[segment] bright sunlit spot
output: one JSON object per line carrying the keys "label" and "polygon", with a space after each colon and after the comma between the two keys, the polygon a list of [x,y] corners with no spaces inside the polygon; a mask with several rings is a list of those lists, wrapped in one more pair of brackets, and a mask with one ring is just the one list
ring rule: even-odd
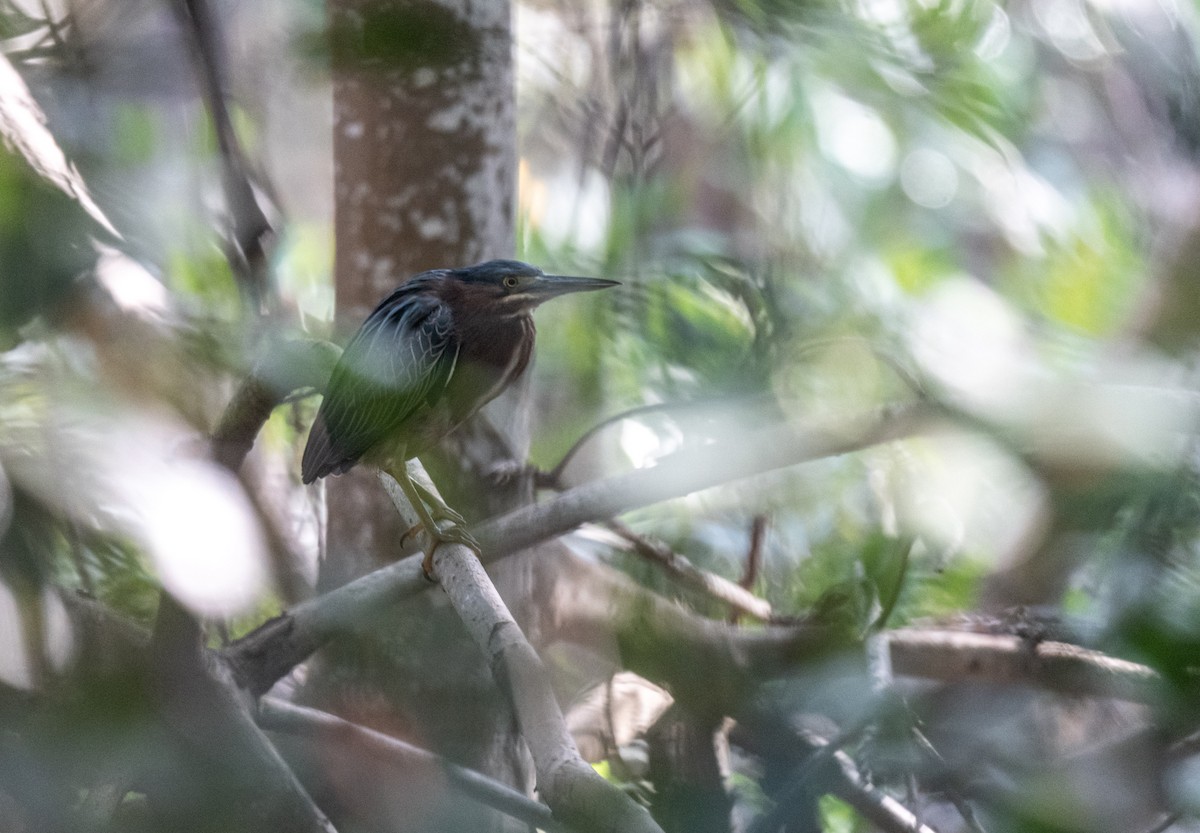
{"label": "bright sunlit spot", "polygon": [[952,201],[958,189],[958,175],[956,166],[944,153],[928,148],[918,148],[905,156],[900,169],[900,181],[905,194],[915,203],[924,207],[933,209],[945,207]]}
{"label": "bright sunlit spot", "polygon": [[627,419],[622,422],[619,432],[619,439],[620,447],[630,461],[634,468],[644,468],[650,465],[664,453],[664,445],[658,433],[653,430],[640,421],[632,419]]}
{"label": "bright sunlit spot", "polygon": [[1030,169],[1016,150],[1002,142],[995,147],[964,141],[957,160],[963,168],[975,176],[984,190],[982,206],[1003,231],[1008,242],[1019,251],[1031,256],[1045,255],[1043,235],[1062,240],[1069,234],[1076,220],[1077,210],[1051,183]]}
{"label": "bright sunlit spot", "polygon": [[973,408],[1006,410],[1021,402],[1025,391],[1027,346],[1020,321],[1004,300],[981,283],[967,276],[942,282],[919,309],[911,333],[913,353],[928,373]]}
{"label": "bright sunlit spot", "polygon": [[1070,60],[1082,62],[1092,61],[1104,55],[1107,51],[1088,18],[1084,0],[1038,0],[1031,5],[1036,19],[1058,50]]}
{"label": "bright sunlit spot", "polygon": [[51,440],[57,465],[37,466],[32,458],[15,458],[9,465],[17,481],[76,522],[109,534],[129,536],[143,546],[166,588],[184,604],[205,616],[228,616],[246,612],[264,593],[268,580],[265,543],[252,508],[234,477],[202,457],[204,441],[169,417],[132,412],[86,413],[63,406],[54,423],[58,427]]}
{"label": "bright sunlit spot", "polygon": [[956,433],[910,443],[898,458],[905,471],[901,496],[901,511],[934,549],[948,553],[962,550],[990,557],[1002,557],[1021,536],[1034,517],[1041,494],[1034,480],[1004,452],[992,444],[972,435]]}
{"label": "bright sunlit spot", "polygon": [[998,5],[993,7],[991,20],[977,42],[974,50],[980,59],[986,61],[992,61],[999,57],[1005,51],[1012,39],[1012,27],[1008,14]]}
{"label": "bright sunlit spot", "polygon": [[165,588],[189,608],[204,616],[230,616],[248,611],[262,594],[268,579],[261,533],[255,521],[252,510],[234,479],[211,464],[200,460],[176,459],[149,464],[130,491],[137,500],[139,528]]}
{"label": "bright sunlit spot", "polygon": [[146,268],[129,256],[111,247],[97,245],[99,255],[95,272],[96,281],[107,290],[115,302],[122,310],[144,316],[157,317],[169,312],[170,300],[165,286],[148,272]]}
{"label": "bright sunlit spot", "polygon": [[894,134],[876,111],[837,92],[827,92],[818,96],[816,106],[818,134],[822,152],[850,172],[866,180],[884,180],[894,173],[897,151]]}

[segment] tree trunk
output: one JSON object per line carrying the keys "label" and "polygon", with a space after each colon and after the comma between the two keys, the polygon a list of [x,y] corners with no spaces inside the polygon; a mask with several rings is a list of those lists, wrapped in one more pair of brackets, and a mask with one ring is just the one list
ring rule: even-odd
{"label": "tree trunk", "polygon": [[[510,14],[507,0],[475,2],[329,0],[334,106],[336,296],[339,319],[350,330],[389,292],[415,272],[511,255],[514,240],[515,138]],[[408,739],[522,789],[531,787],[526,755],[482,657],[437,589],[405,604],[370,630],[323,654],[306,696],[355,720]],[[371,788],[382,780],[364,755],[316,763],[331,808],[378,829],[433,830],[502,830],[505,817],[469,806],[436,785],[392,782],[383,790]],[[327,481],[328,526],[321,584],[328,589],[394,558],[400,545],[399,519],[371,471],[359,470]],[[470,518],[486,513],[463,503],[464,490],[445,479],[448,471],[484,471],[493,466],[496,443],[461,443],[452,463],[435,467],[435,479],[452,504]],[[508,437],[501,444],[521,450],[525,440]]]}

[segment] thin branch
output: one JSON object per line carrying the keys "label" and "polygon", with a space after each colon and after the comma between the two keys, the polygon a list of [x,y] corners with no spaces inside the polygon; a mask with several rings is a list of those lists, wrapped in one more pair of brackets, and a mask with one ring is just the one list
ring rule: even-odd
{"label": "thin branch", "polygon": [[226,201],[231,220],[232,245],[226,253],[238,282],[262,310],[273,305],[268,267],[267,249],[273,230],[255,195],[247,169],[246,159],[235,131],[226,100],[224,77],[226,54],[218,20],[207,0],[175,0],[175,7],[196,61],[202,93],[212,120],[221,160]]}
{"label": "thin branch", "polygon": [[274,697],[264,697],[260,702],[257,717],[260,726],[270,731],[310,737],[319,736],[321,740],[346,741],[405,768],[415,768],[443,773],[450,785],[472,799],[549,833],[570,833],[573,829],[556,820],[547,806],[529,798],[510,787],[480,773],[449,761],[438,755],[398,739],[319,710],[292,704]]}
{"label": "thin branch", "polygon": [[554,634],[556,638],[601,651],[617,647],[621,666],[669,689],[675,699],[696,715],[723,715],[736,713],[763,682],[795,672],[800,664],[845,649],[848,633],[817,623],[803,622],[786,626],[770,625],[749,630],[691,613],[678,604],[643,588],[625,575],[565,551],[555,558],[554,570],[542,573],[550,582],[535,587],[535,597],[540,598],[541,632]]}
{"label": "thin branch", "polygon": [[684,556],[677,553],[663,542],[642,536],[618,520],[609,520],[606,526],[633,546],[636,553],[658,565],[686,586],[699,591],[733,608],[735,614],[745,614],[761,621],[768,621],[774,616],[769,602],[754,595],[742,587],[714,573],[698,568]]}
{"label": "thin branch", "polygon": [[[450,543],[437,547],[432,558],[434,574],[466,628],[487,659],[494,678],[511,707],[536,769],[539,792],[559,820],[581,828],[662,833],[646,809],[599,775],[580,756],[556,700],[546,670],[499,595],[475,553],[465,545]],[[391,478],[381,475],[390,497],[407,521],[413,513],[401,487]]]}
{"label": "thin branch", "polygon": [[893,797],[866,783],[853,760],[846,752],[840,750],[832,754],[833,765],[830,769],[834,780],[828,785],[829,792],[847,803],[866,819],[887,833],[937,833],[934,829],[921,822],[915,814]]}
{"label": "thin branch", "polygon": [[1018,636],[943,630],[904,629],[886,635],[893,673],[949,681],[979,680],[1035,685],[1070,694],[1093,695],[1145,702],[1155,697],[1160,677],[1151,668],[1067,643],[1051,641],[1033,643]]}
{"label": "thin branch", "polygon": [[923,402],[881,409],[864,416],[840,420],[835,424],[807,429],[779,423],[744,435],[717,439],[702,448],[685,450],[662,457],[655,465],[573,488],[542,504],[527,506],[481,525],[473,531],[490,559],[500,557],[562,534],[588,522],[604,520],[629,511],[733,481],[819,459],[838,456],[931,430],[941,417],[937,409]]}
{"label": "thin branch", "polygon": [[232,472],[238,470],[272,411],[298,390],[308,388],[323,388],[341,352],[337,346],[325,341],[281,339],[265,343],[261,357],[242,382],[227,406],[211,439],[213,458]]}
{"label": "thin branch", "polygon": [[86,657],[100,669],[117,668],[127,674],[131,657],[150,664],[155,673],[162,720],[191,753],[230,764],[228,771],[237,775],[237,793],[225,797],[240,809],[242,820],[265,829],[315,833],[335,833],[334,829],[261,730],[253,722],[243,694],[220,656],[190,639],[190,625],[184,628],[186,640],[175,640],[174,623],[157,626],[153,635],[97,602],[63,591],[60,596],[69,614],[73,631],[80,644],[87,645]]}
{"label": "thin branch", "polygon": [[[757,580],[761,565],[763,545],[767,526],[767,516],[761,513],[755,515],[752,520],[749,546],[747,552],[745,568],[742,576],[737,583],[739,587],[750,593]],[[730,614],[728,621],[732,624],[736,624],[740,619],[740,613],[736,610]]]}
{"label": "thin branch", "polygon": [[[944,790],[945,796],[956,809],[972,833],[987,833],[978,821],[973,808],[969,801],[954,786]],[[914,725],[911,729],[917,751],[934,764],[937,771],[946,771],[951,767],[945,758],[918,726]]]}
{"label": "thin branch", "polygon": [[753,517],[750,535],[750,542],[746,559],[746,567],[742,577],[737,584],[744,589],[750,590],[757,580],[761,564],[763,546],[767,525],[767,515],[758,514]]}
{"label": "thin branch", "polygon": [[756,820],[750,829],[754,833],[773,831],[782,825],[790,813],[790,803],[802,800],[815,794],[827,793],[843,800],[864,818],[887,833],[937,833],[899,801],[866,782],[853,759],[843,748],[867,731],[873,720],[868,719],[827,739],[809,731],[797,731],[771,718],[764,723],[752,716],[738,725],[736,742],[761,753],[763,745],[793,756],[797,749],[807,750],[807,755],[795,770],[776,807]]}
{"label": "thin branch", "polygon": [[[574,529],[582,523],[606,519],[627,511],[741,478],[821,458],[839,455],[929,430],[937,414],[927,406],[920,404],[878,412],[864,419],[840,421],[837,431],[826,429],[803,431],[779,424],[744,437],[719,441],[705,447],[668,455],[655,466],[584,485],[561,494],[543,504],[522,508],[471,530],[482,547],[485,560],[492,561]],[[232,645],[226,655],[243,685],[259,695],[336,634],[368,621],[396,601],[429,588],[420,567],[421,556],[409,556],[297,606],[289,612],[267,622]]]}

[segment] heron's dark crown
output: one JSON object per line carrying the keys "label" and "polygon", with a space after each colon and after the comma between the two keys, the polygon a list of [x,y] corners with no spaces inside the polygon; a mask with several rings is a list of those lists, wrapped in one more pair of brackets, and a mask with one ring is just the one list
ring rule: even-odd
{"label": "heron's dark crown", "polygon": [[473,266],[425,273],[414,278],[423,288],[435,294],[452,307],[457,315],[487,315],[496,320],[509,320],[528,315],[536,307],[547,300],[569,293],[595,290],[615,285],[615,281],[591,278],[547,275],[539,268],[517,260],[497,259]]}
{"label": "heron's dark crown", "polygon": [[507,259],[495,259],[472,266],[459,268],[451,270],[451,274],[459,280],[470,283],[501,284],[506,277],[519,277],[533,278],[543,276],[542,270],[530,264],[515,260]]}

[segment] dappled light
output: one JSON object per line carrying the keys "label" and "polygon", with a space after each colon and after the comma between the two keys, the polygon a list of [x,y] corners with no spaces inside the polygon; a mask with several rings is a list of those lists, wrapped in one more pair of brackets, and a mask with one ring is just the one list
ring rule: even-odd
{"label": "dappled light", "polygon": [[0,831],[415,833],[514,829],[640,833],[1186,833],[1200,828],[1200,13],[1193,5],[1139,0],[693,0],[598,2],[328,0],[324,3],[0,3],[0,806]]}

